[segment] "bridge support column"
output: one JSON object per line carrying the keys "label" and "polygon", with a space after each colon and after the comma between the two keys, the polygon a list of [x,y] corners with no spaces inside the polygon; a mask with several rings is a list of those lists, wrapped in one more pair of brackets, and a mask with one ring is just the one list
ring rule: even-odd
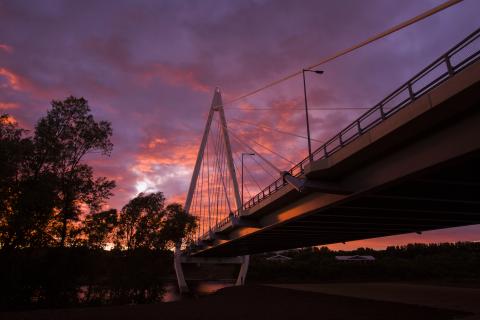
{"label": "bridge support column", "polygon": [[241,286],[245,284],[246,277],[249,265],[250,256],[248,255],[244,255],[246,256],[242,256],[242,263],[240,269],[235,285],[237,286]]}
{"label": "bridge support column", "polygon": [[186,293],[189,291],[188,286],[185,279],[182,266],[182,259],[180,247],[178,244],[175,249],[174,258],[174,268],[176,275],[178,286],[180,293]]}

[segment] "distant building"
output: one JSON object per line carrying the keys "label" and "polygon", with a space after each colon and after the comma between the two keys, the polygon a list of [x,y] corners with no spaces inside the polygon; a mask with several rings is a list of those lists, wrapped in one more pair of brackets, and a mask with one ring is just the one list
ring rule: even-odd
{"label": "distant building", "polygon": [[335,256],[335,259],[339,261],[375,261],[375,257],[374,257],[370,255],[356,255],[352,256]]}
{"label": "distant building", "polygon": [[283,262],[291,260],[291,258],[290,257],[278,254],[277,254],[270,257],[266,258],[266,260],[271,261],[276,261]]}

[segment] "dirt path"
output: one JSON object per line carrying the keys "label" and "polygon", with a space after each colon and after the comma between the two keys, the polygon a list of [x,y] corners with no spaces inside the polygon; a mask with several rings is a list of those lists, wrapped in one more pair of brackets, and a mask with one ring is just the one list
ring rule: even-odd
{"label": "dirt path", "polygon": [[468,319],[480,319],[480,288],[468,288],[444,286],[408,284],[400,283],[332,283],[330,284],[273,284],[272,286],[312,292],[361,298],[426,306],[437,308],[444,308],[469,312],[476,314]]}
{"label": "dirt path", "polygon": [[456,319],[464,317],[467,313],[442,309],[363,299],[265,286],[226,287],[215,294],[197,299],[192,299],[175,302],[152,305],[145,305],[53,310],[42,310],[26,312],[0,313],[0,319],[11,320],[57,320],[62,319],[77,320],[131,319],[206,319],[210,320],[221,319],[237,320],[244,319],[280,320],[287,319],[363,320],[417,320],[424,319],[441,320]]}

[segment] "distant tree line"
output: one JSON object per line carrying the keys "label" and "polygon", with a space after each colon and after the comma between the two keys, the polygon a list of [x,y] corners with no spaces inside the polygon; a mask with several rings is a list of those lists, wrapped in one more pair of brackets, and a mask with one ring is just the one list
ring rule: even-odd
{"label": "distant tree line", "polygon": [[71,96],[62,101],[52,101],[51,106],[46,115],[37,122],[32,133],[21,127],[7,114],[0,115],[0,249],[5,250],[50,247],[76,247],[83,246],[96,249],[110,247],[132,250],[140,248],[147,249],[167,249],[182,238],[188,238],[198,224],[194,217],[187,214],[180,205],[175,203],[167,205],[164,195],[160,192],[146,194],[142,193],[133,198],[119,211],[115,209],[104,210],[106,202],[111,196],[116,182],[105,177],[95,177],[93,168],[85,162],[85,157],[90,154],[99,154],[109,156],[113,147],[111,140],[112,130],[111,124],[106,121],[96,121],[91,113],[87,100]]}
{"label": "distant tree line", "polygon": [[[448,283],[450,280],[455,283],[463,282],[464,284],[480,286],[480,243],[464,242],[457,243],[427,244],[411,244],[404,246],[395,246],[389,247],[384,250],[375,250],[363,247],[353,251],[331,251],[327,247],[292,250],[280,253],[292,259],[285,262],[271,261],[266,259],[271,253],[252,256],[248,277],[249,281],[268,282],[309,282],[354,281],[428,281]],[[334,258],[338,255],[371,255],[375,257],[375,261],[339,261]]]}

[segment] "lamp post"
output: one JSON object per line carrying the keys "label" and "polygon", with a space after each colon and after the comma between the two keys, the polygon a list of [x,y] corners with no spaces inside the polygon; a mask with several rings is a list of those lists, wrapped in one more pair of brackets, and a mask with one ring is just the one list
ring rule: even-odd
{"label": "lamp post", "polygon": [[303,82],[304,92],[305,107],[306,117],[307,134],[308,146],[308,153],[310,162],[314,161],[313,160],[313,157],[311,147],[311,140],[310,136],[309,119],[308,109],[307,96],[306,85],[305,72],[312,72],[318,74],[323,74],[323,72],[324,71],[320,70],[302,69]]}
{"label": "lamp post", "polygon": [[242,207],[241,209],[243,210],[244,197],[243,193],[244,187],[244,177],[243,173],[244,163],[244,156],[246,155],[253,156],[256,154],[254,153],[242,153],[241,156],[241,197]]}

